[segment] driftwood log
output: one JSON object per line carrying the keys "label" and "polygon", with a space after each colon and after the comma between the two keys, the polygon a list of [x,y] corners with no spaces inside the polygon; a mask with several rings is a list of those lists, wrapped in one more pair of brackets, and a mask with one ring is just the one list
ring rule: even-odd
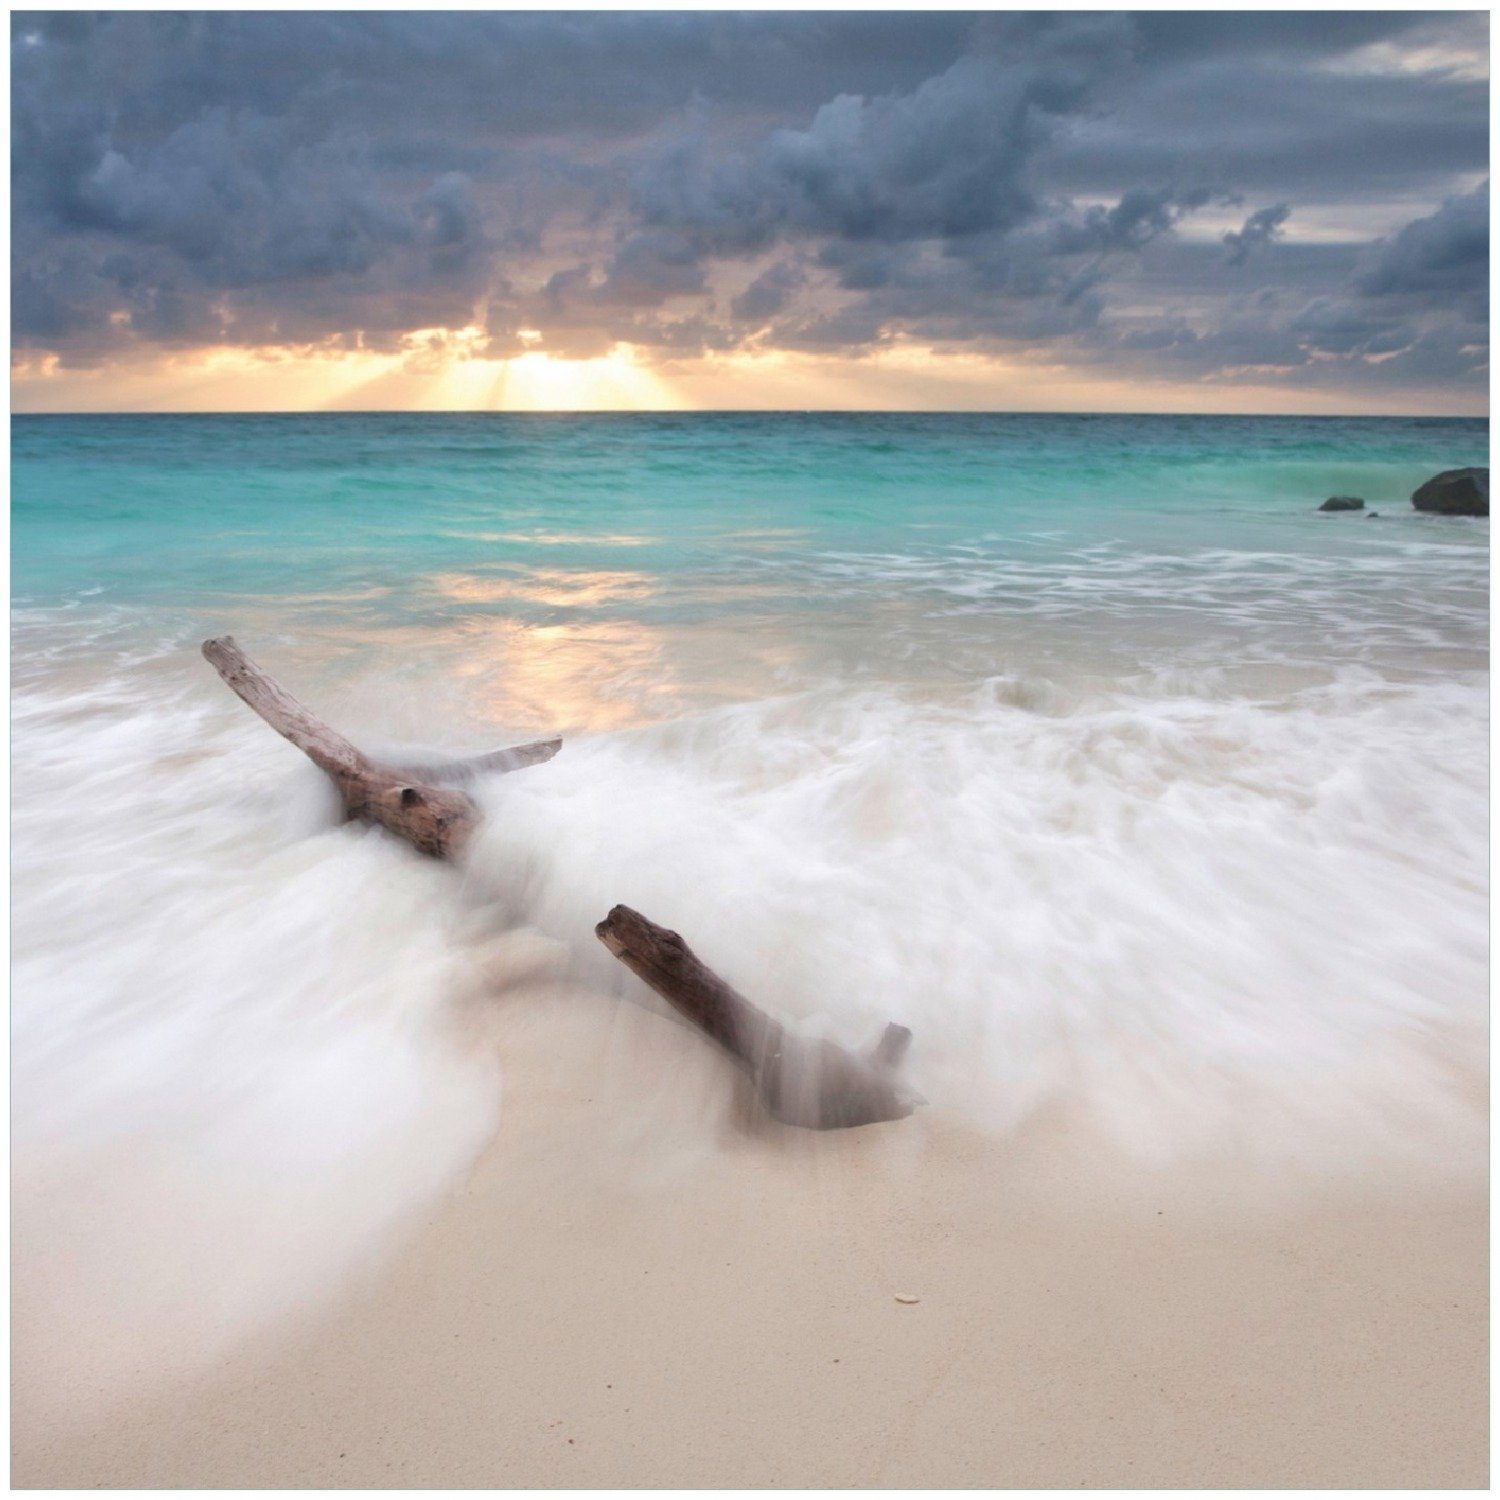
{"label": "driftwood log", "polygon": [[559,739],[540,741],[470,759],[421,765],[388,765],[373,759],[311,713],[247,656],[230,635],[205,641],[202,652],[232,690],[269,725],[296,746],[333,780],[343,799],[346,816],[380,824],[426,854],[445,859],[455,858],[481,819],[476,804],[456,786],[486,772],[508,771],[550,759],[562,744]]}
{"label": "driftwood log", "polygon": [[[860,1057],[827,1040],[798,1037],[704,967],[678,934],[659,927],[626,906],[616,906],[594,930],[606,947],[717,1044],[746,1072],[770,1115],[788,1124],[832,1130],[903,1118],[924,1100],[898,1080],[897,1071],[910,1041],[910,1031],[892,1024],[869,1055]],[[205,641],[202,653],[241,700],[324,771],[339,790],[347,817],[378,823],[429,856],[455,861],[480,821],[479,808],[461,788],[483,774],[507,772],[551,759],[562,740],[546,739],[468,759],[392,764],[374,759],[315,716],[248,657],[230,635]]]}
{"label": "driftwood log", "polygon": [[912,1037],[907,1028],[891,1023],[868,1056],[860,1057],[828,1040],[801,1038],[765,1013],[705,966],[676,932],[660,927],[629,907],[618,904],[594,930],[604,946],[685,1017],[714,1040],[747,1075],[769,1114],[787,1124],[822,1130],[854,1127],[907,1117],[923,1100],[896,1075]]}

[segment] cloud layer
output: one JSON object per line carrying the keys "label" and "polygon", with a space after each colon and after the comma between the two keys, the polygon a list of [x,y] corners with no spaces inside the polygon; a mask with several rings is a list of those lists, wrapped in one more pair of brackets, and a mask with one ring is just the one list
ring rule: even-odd
{"label": "cloud layer", "polygon": [[1333,389],[1481,390],[1487,361],[1488,170],[1484,16],[1380,13],[1104,15],[732,14],[44,14],[13,18],[13,326],[17,353],[79,367],[204,346],[396,350],[422,330],[470,330],[464,348],[502,358],[531,349],[584,357],[626,342],[655,360],[787,349],[849,356],[910,343],[1120,376]]}

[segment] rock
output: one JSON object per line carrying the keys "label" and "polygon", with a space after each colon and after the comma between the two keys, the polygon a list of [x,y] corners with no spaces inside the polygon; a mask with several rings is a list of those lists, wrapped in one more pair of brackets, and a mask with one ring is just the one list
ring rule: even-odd
{"label": "rock", "polygon": [[1379,518],[1380,513],[1378,512],[1372,511],[1368,513],[1367,518]]}
{"label": "rock", "polygon": [[1325,500],[1319,508],[1320,512],[1358,511],[1364,509],[1365,502],[1362,498],[1347,496],[1334,496]]}
{"label": "rock", "polygon": [[1489,513],[1488,467],[1471,467],[1445,471],[1438,474],[1419,487],[1412,495],[1412,504],[1419,511],[1447,515],[1487,517]]}

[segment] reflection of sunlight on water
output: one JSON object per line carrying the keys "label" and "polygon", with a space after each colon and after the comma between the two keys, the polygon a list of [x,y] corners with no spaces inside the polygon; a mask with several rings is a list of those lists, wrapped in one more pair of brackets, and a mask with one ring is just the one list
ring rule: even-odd
{"label": "reflection of sunlight on water", "polygon": [[609,534],[510,531],[448,531],[445,535],[457,540],[481,541],[488,543],[507,543],[534,546],[589,546],[634,547],[651,545],[660,539],[648,535],[626,534]]}
{"label": "reflection of sunlight on water", "polygon": [[[378,611],[326,620],[320,614],[293,626],[287,613],[246,607],[233,615],[235,634],[290,690],[353,737],[472,754],[543,734],[611,731],[808,686],[824,675],[819,665],[830,644],[813,630],[792,631],[763,614],[750,621],[644,620],[597,606],[526,620],[515,610],[454,602],[440,611],[411,616]],[[180,639],[165,646],[158,667],[163,692],[175,697],[184,690],[183,661],[194,658],[205,629],[186,622]]]}
{"label": "reflection of sunlight on water", "polygon": [[[806,618],[790,629],[776,583],[733,576],[699,580],[690,588],[669,589],[656,574],[624,569],[517,568],[431,574],[416,583],[413,592],[431,602],[418,619],[376,619],[340,633],[346,642],[357,637],[361,651],[402,660],[401,672],[446,681],[462,700],[443,712],[447,724],[467,721],[513,731],[604,731],[624,728],[740,698],[787,690],[822,646]],[[734,607],[751,607],[755,615],[735,621]],[[723,619],[703,621],[702,609],[725,613]],[[420,710],[408,733],[423,734]],[[644,606],[654,618],[638,617]],[[347,674],[338,690],[348,692]]]}
{"label": "reflection of sunlight on water", "polygon": [[627,620],[598,620],[526,626],[508,618],[468,617],[448,644],[453,679],[464,697],[463,716],[470,720],[510,728],[536,726],[567,733],[617,730],[660,721],[717,704],[759,695],[795,669],[803,648],[793,637],[718,627],[709,630]]}
{"label": "reflection of sunlight on water", "polygon": [[660,700],[666,712],[677,696],[661,629],[636,622],[599,622],[521,627],[511,621],[469,620],[465,632],[467,648],[457,674],[465,680],[481,713],[489,706],[496,722],[510,722],[519,710],[527,720],[550,721],[562,729],[600,731],[627,727],[658,716],[645,707],[650,700]]}
{"label": "reflection of sunlight on water", "polygon": [[657,586],[653,578],[641,572],[618,570],[583,571],[554,569],[517,569],[513,573],[487,576],[471,573],[442,573],[431,578],[432,586],[443,596],[459,603],[495,603],[513,601],[560,607],[590,607],[623,600],[644,600],[655,594]]}

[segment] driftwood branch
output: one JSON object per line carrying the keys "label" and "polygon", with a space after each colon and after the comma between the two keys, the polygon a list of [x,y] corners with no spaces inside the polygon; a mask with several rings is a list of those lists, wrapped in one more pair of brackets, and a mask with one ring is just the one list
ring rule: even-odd
{"label": "driftwood branch", "polygon": [[705,966],[677,933],[660,927],[626,906],[616,906],[594,931],[606,948],[693,1024],[710,1036],[746,1072],[768,1112],[783,1123],[816,1129],[846,1128],[907,1117],[923,1099],[901,1082],[896,1072],[910,1042],[910,1031],[893,1023],[867,1057],[860,1057],[827,1040],[802,1038],[771,1018]]}
{"label": "driftwood branch", "polygon": [[558,753],[562,744],[561,738],[553,737],[462,759],[402,764],[391,768],[395,774],[409,778],[444,785],[465,785],[485,775],[506,773],[548,761]]}
{"label": "driftwood branch", "polygon": [[[769,1114],[785,1123],[816,1129],[846,1128],[907,1117],[923,1100],[896,1076],[912,1036],[906,1028],[892,1024],[867,1056],[858,1056],[827,1040],[803,1038],[770,1017],[704,966],[677,933],[661,928],[626,906],[616,906],[594,930],[608,949],[714,1042],[747,1074]],[[202,652],[232,690],[269,725],[305,753],[338,787],[348,816],[380,824],[429,856],[455,859],[481,819],[477,805],[459,788],[484,774],[504,772],[550,760],[562,743],[554,737],[472,758],[394,765],[373,759],[317,717],[246,656],[230,635],[205,641]]]}
{"label": "driftwood branch", "polygon": [[391,765],[373,759],[317,717],[246,656],[230,635],[206,640],[202,652],[232,690],[269,725],[304,752],[338,787],[348,816],[380,824],[426,854],[451,859],[457,855],[481,819],[475,803],[452,784],[472,781],[480,774],[514,769],[552,758],[561,740],[540,741],[468,760],[443,762],[424,767]]}

